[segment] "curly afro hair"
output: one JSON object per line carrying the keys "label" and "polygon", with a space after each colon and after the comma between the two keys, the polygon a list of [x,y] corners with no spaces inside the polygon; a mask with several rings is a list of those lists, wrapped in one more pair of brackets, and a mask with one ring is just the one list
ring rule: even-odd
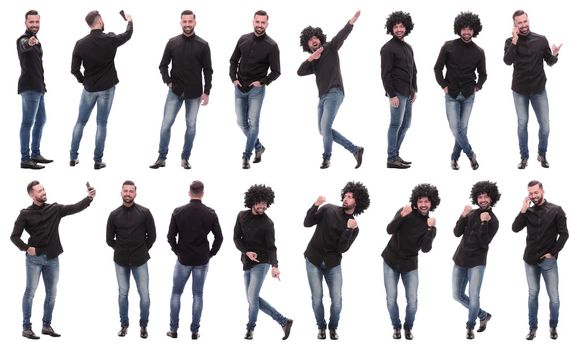
{"label": "curly afro hair", "polygon": [[461,29],[468,27],[473,29],[473,37],[477,37],[477,35],[481,32],[483,27],[481,23],[480,19],[478,15],[471,12],[462,12],[455,17],[454,26],[454,34],[460,35]]}
{"label": "curly afro hair", "polygon": [[352,193],[356,204],[353,215],[358,215],[364,212],[368,208],[370,204],[370,200],[368,190],[361,182],[349,181],[344,187],[341,191],[341,195],[342,201],[347,193]]}
{"label": "curly afro hair", "polygon": [[496,183],[488,181],[479,181],[472,186],[470,197],[473,205],[478,205],[477,201],[477,197],[481,194],[486,193],[490,197],[491,201],[490,206],[492,207],[500,200],[501,194],[498,189]]}
{"label": "curly afro hair", "polygon": [[434,211],[440,203],[440,199],[438,191],[436,187],[430,184],[420,184],[415,186],[411,194],[410,201],[413,208],[417,208],[417,203],[420,198],[427,197],[431,203],[430,211]]}
{"label": "curly afro hair", "polygon": [[275,194],[271,188],[262,184],[258,185],[257,184],[250,187],[245,194],[244,201],[245,207],[250,208],[257,203],[264,201],[266,202],[268,207],[274,203]]}
{"label": "curly afro hair", "polygon": [[326,42],[326,35],[325,35],[320,27],[315,28],[311,26],[308,26],[302,30],[300,37],[300,44],[302,47],[304,52],[312,52],[309,47],[308,45],[308,41],[313,37],[317,37],[320,41],[321,45],[324,45]]}
{"label": "curly afro hair", "polygon": [[387,34],[393,34],[393,26],[399,23],[402,23],[406,29],[405,35],[409,35],[414,28],[414,24],[410,14],[402,11],[396,11],[391,13],[388,17],[385,26],[386,31],[387,29]]}

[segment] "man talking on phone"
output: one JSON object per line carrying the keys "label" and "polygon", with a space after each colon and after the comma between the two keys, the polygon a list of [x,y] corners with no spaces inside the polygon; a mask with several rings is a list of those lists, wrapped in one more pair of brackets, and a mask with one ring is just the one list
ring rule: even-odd
{"label": "man talking on phone", "polygon": [[545,200],[543,186],[541,182],[534,180],[528,183],[528,196],[524,199],[522,208],[512,224],[512,231],[518,232],[527,227],[526,246],[523,257],[528,285],[529,293],[528,301],[529,329],[526,339],[531,340],[535,339],[537,329],[538,297],[540,286],[540,276],[543,276],[549,299],[550,319],[549,323],[550,329],[550,338],[554,340],[558,338],[557,330],[559,310],[558,275],[557,261],[558,255],[563,248],[569,236],[566,221],[566,215],[561,207]]}

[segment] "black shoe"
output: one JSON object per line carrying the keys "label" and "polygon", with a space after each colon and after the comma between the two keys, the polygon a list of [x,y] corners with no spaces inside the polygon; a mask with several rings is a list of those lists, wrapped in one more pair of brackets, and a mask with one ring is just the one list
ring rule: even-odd
{"label": "black shoe", "polygon": [[43,155],[37,155],[39,156],[31,157],[31,160],[37,163],[48,164],[53,162],[53,160],[47,159],[42,156]]}
{"label": "black shoe", "polygon": [[324,159],[320,167],[320,169],[325,169],[330,167],[330,159]]}
{"label": "black shoe", "polygon": [[126,336],[127,332],[128,326],[121,326],[121,328],[118,333],[117,335],[120,337],[122,337]]}
{"label": "black shoe", "polygon": [[251,329],[247,329],[244,339],[248,340],[252,340],[253,338],[253,330]]}
{"label": "black shoe", "polygon": [[550,338],[554,340],[556,340],[558,337],[558,335],[556,327],[551,327],[550,330]]}
{"label": "black shoe", "polygon": [[527,163],[528,159],[526,158],[521,158],[521,160],[517,167],[519,168],[517,169],[525,169],[527,167]]}
{"label": "black shoe", "polygon": [[165,167],[165,160],[163,159],[157,159],[154,164],[150,165],[149,168],[153,169],[157,169],[163,167]]}
{"label": "black shoe", "polygon": [[358,149],[356,153],[354,155],[355,158],[357,163],[355,167],[356,169],[360,167],[362,163],[364,150],[364,147],[358,147]]}
{"label": "black shoe", "polygon": [[250,169],[250,165],[248,159],[243,158],[242,163],[242,169]]}
{"label": "black shoe", "polygon": [[473,329],[469,328],[467,328],[466,339],[469,339],[470,340],[475,338],[474,331],[473,333]]}
{"label": "black shoe", "polygon": [[191,169],[191,166],[189,162],[187,161],[189,160],[184,159],[181,162],[181,166],[185,169],[187,170]]}
{"label": "black shoe", "polygon": [[26,329],[22,331],[22,336],[26,338],[36,340],[40,339],[40,337],[35,334],[31,329]]}
{"label": "black shoe", "polygon": [[329,331],[330,335],[330,339],[333,340],[338,340],[339,338],[339,337],[337,333],[336,329],[334,329],[330,328]]}
{"label": "black shoe", "polygon": [[404,332],[405,339],[410,340],[414,339],[413,338],[413,335],[411,331],[411,329],[406,329],[405,327]]}
{"label": "black shoe", "polygon": [[412,163],[411,161],[407,161],[398,156],[397,156],[396,160],[400,161],[402,163],[407,165],[411,165]]}
{"label": "black shoe", "polygon": [[451,169],[455,170],[459,170],[460,168],[458,164],[458,161],[456,160],[451,160],[451,164],[450,162]]}
{"label": "black shoe", "polygon": [[477,170],[479,167],[479,165],[476,158],[476,154],[473,152],[472,156],[470,157],[469,158],[471,164],[471,168],[474,170]]}
{"label": "black shoe", "polygon": [[289,337],[291,329],[293,324],[293,320],[289,319],[288,319],[285,325],[283,326],[282,327],[284,334],[284,338],[283,336],[282,340],[286,340]]}
{"label": "black shoe", "polygon": [[531,328],[530,327],[529,332],[526,336],[526,340],[533,340],[535,338],[536,334],[536,328]]}
{"label": "black shoe", "polygon": [[480,320],[479,329],[478,327],[477,332],[481,332],[485,331],[487,324],[488,323],[492,316],[490,313],[487,313],[485,318]]}
{"label": "black shoe", "polygon": [[326,332],[325,328],[319,328],[318,331],[317,339],[323,340],[326,339]]}
{"label": "black shoe", "polygon": [[94,164],[94,169],[97,170],[101,169],[106,167],[106,163],[105,163],[101,161],[97,162],[96,160]]}
{"label": "black shoe", "polygon": [[193,331],[191,335],[191,339],[196,340],[200,337],[200,335],[198,331]]}
{"label": "black shoe", "polygon": [[52,337],[60,337],[61,335],[55,332],[51,326],[49,325],[47,326],[43,326],[42,330],[41,331],[42,334],[51,336]]}
{"label": "black shoe", "polygon": [[72,159],[69,161],[69,165],[72,167],[76,166],[79,162],[79,160],[77,159]]}
{"label": "black shoe", "polygon": [[177,338],[178,336],[178,335],[177,331],[169,331],[165,334],[169,337],[172,338]]}
{"label": "black shoe", "polygon": [[262,146],[260,149],[255,151],[255,155],[254,158],[253,163],[257,163],[261,162],[261,158],[263,153],[264,153],[265,149],[266,148]]}
{"label": "black shoe", "polygon": [[410,165],[402,163],[401,161],[397,159],[398,160],[388,161],[387,162],[387,168],[404,169],[410,168]]}
{"label": "black shoe", "polygon": [[140,337],[144,339],[148,338],[148,335],[147,328],[142,326],[140,330]]}
{"label": "black shoe", "polygon": [[32,169],[36,170],[43,169],[44,167],[44,166],[37,164],[35,161],[31,160],[27,160],[25,161],[21,161],[20,167],[23,169]]}
{"label": "black shoe", "polygon": [[540,162],[542,167],[545,168],[549,168],[549,164],[547,160],[545,155],[538,155],[537,160]]}
{"label": "black shoe", "polygon": [[401,339],[401,332],[400,328],[395,328],[392,336],[393,339]]}

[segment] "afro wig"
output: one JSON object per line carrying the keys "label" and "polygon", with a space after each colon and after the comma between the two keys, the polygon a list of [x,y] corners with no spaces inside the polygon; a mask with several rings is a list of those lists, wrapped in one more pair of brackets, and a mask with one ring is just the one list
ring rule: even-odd
{"label": "afro wig", "polygon": [[477,37],[477,35],[481,32],[483,27],[481,23],[480,19],[478,15],[471,12],[462,12],[455,17],[454,26],[454,34],[460,35],[461,29],[468,27],[473,30],[473,37]]}
{"label": "afro wig", "polygon": [[393,28],[396,24],[401,23],[403,24],[406,30],[405,35],[409,35],[414,28],[414,24],[410,14],[402,11],[395,11],[389,15],[386,22],[385,27],[387,31],[387,34],[393,34]]}
{"label": "afro wig", "polygon": [[496,183],[488,181],[479,181],[472,186],[470,197],[473,205],[478,205],[477,201],[477,197],[481,194],[486,193],[490,197],[491,201],[490,206],[493,207],[499,200],[501,196]]}
{"label": "afro wig", "polygon": [[257,186],[257,184],[250,187],[246,193],[245,191],[245,196],[244,201],[245,207],[250,208],[255,204],[263,201],[267,203],[267,207],[274,203],[274,198],[275,196],[273,190],[269,187],[262,184]]}
{"label": "afro wig", "polygon": [[415,186],[411,194],[410,201],[413,208],[417,208],[417,203],[420,198],[427,197],[431,203],[430,211],[434,211],[440,203],[440,200],[437,188],[430,184],[420,184]]}
{"label": "afro wig", "polygon": [[352,193],[356,204],[353,215],[358,215],[364,212],[368,208],[370,204],[370,200],[368,190],[362,183],[350,181],[344,187],[341,191],[341,196],[342,200],[347,193]]}
{"label": "afro wig", "polygon": [[304,52],[312,52],[309,47],[308,45],[308,41],[313,37],[317,37],[320,41],[321,45],[324,45],[326,42],[326,35],[325,35],[320,27],[313,28],[312,26],[308,26],[302,30],[300,37],[300,44],[302,47]]}

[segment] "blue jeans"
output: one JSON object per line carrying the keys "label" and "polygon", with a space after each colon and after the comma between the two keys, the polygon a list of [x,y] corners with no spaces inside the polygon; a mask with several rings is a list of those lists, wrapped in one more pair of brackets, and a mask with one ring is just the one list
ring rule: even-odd
{"label": "blue jeans", "polygon": [[180,158],[184,160],[189,160],[194,139],[196,132],[196,120],[200,105],[200,97],[193,99],[186,99],[182,96],[178,96],[169,89],[164,108],[164,115],[160,132],[159,155],[159,159],[167,159],[168,149],[171,136],[171,128],[181,107],[185,103],[185,111],[186,128],[184,140],[183,150]]}
{"label": "blue jeans", "polygon": [[288,320],[266,301],[259,296],[260,290],[267,275],[270,265],[267,263],[260,263],[248,270],[244,270],[244,281],[247,299],[249,304],[247,329],[251,330],[255,329],[258,313],[260,310],[268,315],[282,326],[286,324]]}
{"label": "blue jeans", "polygon": [[96,103],[97,107],[97,128],[95,140],[95,148],[93,158],[95,162],[101,162],[103,157],[105,143],[107,131],[107,123],[114,98],[115,86],[111,88],[103,91],[93,92],[89,92],[83,89],[80,101],[78,118],[73,131],[70,154],[70,160],[78,159],[78,152],[83,133],[84,128],[89,118]]}
{"label": "blue jeans", "polygon": [[57,289],[57,285],[59,277],[59,262],[58,257],[49,260],[46,255],[32,256],[26,254],[26,288],[24,293],[22,302],[23,318],[23,329],[31,329],[31,316],[33,300],[39,281],[41,274],[43,279],[45,290],[44,313],[42,321],[44,326],[50,326],[52,319],[52,315],[55,304]]}
{"label": "blue jeans", "polygon": [[391,320],[392,325],[394,329],[401,329],[401,322],[399,316],[399,310],[397,302],[398,286],[399,280],[401,276],[405,291],[407,302],[405,320],[403,327],[406,329],[412,329],[417,309],[418,269],[407,272],[400,272],[393,269],[387,264],[384,261],[383,265],[384,269],[384,282],[386,293],[387,307]]}
{"label": "blue jeans", "polygon": [[319,329],[326,329],[326,325],[323,302],[323,292],[322,279],[325,278],[329,292],[331,301],[330,316],[328,327],[331,329],[337,329],[340,317],[342,306],[342,279],[341,264],[331,268],[327,268],[323,262],[321,268],[313,264],[306,258],[306,269],[310,288],[312,296],[312,306],[316,320],[317,325]]}
{"label": "blue jeans", "polygon": [[[452,280],[452,284],[453,298],[469,310],[466,327],[470,329],[474,329],[477,317],[481,320],[487,317],[487,312],[480,308],[480,291],[485,269],[485,265],[480,265],[470,268],[465,268],[455,264],[453,269]],[[469,285],[469,295],[467,296],[465,292],[467,284]]]}
{"label": "blue jeans", "polygon": [[137,266],[125,267],[115,263],[115,267],[118,284],[119,293],[118,298],[119,310],[121,326],[129,326],[128,310],[129,306],[128,296],[130,285],[130,275],[132,273],[140,298],[140,321],[139,323],[141,327],[146,327],[148,323],[150,303],[149,290],[149,277],[147,263]]}
{"label": "blue jeans", "polygon": [[445,94],[446,108],[446,113],[450,128],[455,139],[451,160],[458,160],[462,150],[470,158],[473,154],[472,148],[468,140],[467,134],[469,118],[472,110],[475,98],[475,94],[474,93],[468,97],[464,97],[461,93],[455,98],[448,94]]}
{"label": "blue jeans", "polygon": [[21,93],[22,105],[22,121],[20,129],[20,139],[21,161],[26,161],[38,156],[40,156],[40,140],[41,142],[43,128],[46,121],[46,116],[44,100],[44,94],[36,91],[28,90]]}
{"label": "blue jeans", "polygon": [[181,303],[181,296],[190,275],[192,276],[192,293],[193,297],[192,310],[192,322],[189,329],[193,332],[197,332],[200,326],[200,322],[203,306],[203,291],[208,269],[208,264],[199,266],[186,266],[177,261],[175,265],[173,276],[173,285],[170,303],[170,330],[176,332],[179,327],[179,314]]}
{"label": "blue jeans", "polygon": [[391,119],[388,131],[388,161],[395,161],[399,156],[399,150],[404,139],[405,135],[411,124],[412,114],[412,100],[409,96],[397,95],[399,102],[399,106],[396,108],[390,106]]}
{"label": "blue jeans", "polygon": [[265,93],[265,86],[260,87],[254,87],[247,92],[242,92],[235,86],[235,107],[237,118],[237,123],[246,137],[247,138],[244,152],[243,153],[243,159],[250,159],[253,150],[259,150],[263,147],[258,138],[260,113]]}
{"label": "blue jeans", "polygon": [[550,327],[557,327],[558,323],[560,301],[559,303],[558,280],[558,271],[556,258],[552,258],[550,259],[544,258],[542,262],[536,265],[530,265],[525,262],[525,268],[529,292],[528,301],[528,307],[529,327],[533,329],[537,329],[538,298],[540,287],[540,276],[542,275],[549,298],[550,319],[549,324]]}
{"label": "blue jeans", "polygon": [[527,128],[529,116],[529,102],[530,102],[536,115],[539,126],[539,135],[538,154],[543,156],[546,155],[548,143],[548,139],[550,130],[549,119],[549,105],[546,90],[536,94],[526,95],[519,94],[513,91],[513,95],[515,107],[518,119],[518,134],[520,154],[522,159],[528,159],[529,155],[528,144],[528,132]]}
{"label": "blue jeans", "polygon": [[337,143],[353,154],[357,153],[358,147],[356,146],[340,133],[332,128],[333,123],[344,97],[344,93],[339,88],[333,88],[319,98],[318,109],[318,129],[323,138],[323,146],[324,148],[323,159],[331,159],[333,142]]}

